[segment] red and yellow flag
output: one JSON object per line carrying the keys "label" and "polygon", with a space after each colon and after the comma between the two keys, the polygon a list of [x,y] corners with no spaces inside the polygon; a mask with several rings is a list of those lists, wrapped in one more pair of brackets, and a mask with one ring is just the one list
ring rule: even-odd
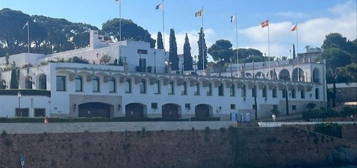
{"label": "red and yellow flag", "polygon": [[269,26],[269,20],[264,20],[266,21],[261,22],[261,27],[264,28]]}
{"label": "red and yellow flag", "polygon": [[297,31],[298,27],[299,26],[295,25],[291,28],[291,31]]}

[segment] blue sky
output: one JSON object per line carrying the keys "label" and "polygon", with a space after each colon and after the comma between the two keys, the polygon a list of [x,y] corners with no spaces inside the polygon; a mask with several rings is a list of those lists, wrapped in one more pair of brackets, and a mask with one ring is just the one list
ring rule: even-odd
{"label": "blue sky", "polygon": [[[355,7],[356,0],[165,0],[166,20],[167,33],[169,28],[174,28],[177,34],[179,49],[183,42],[184,33],[188,33],[190,37],[194,53],[196,49],[197,32],[201,24],[200,19],[194,17],[194,12],[203,6],[205,10],[205,26],[207,33],[207,37],[208,45],[219,39],[228,39],[235,43],[234,36],[234,26],[229,21],[229,16],[238,13],[239,35],[239,47],[252,47],[257,48],[265,52],[267,51],[267,34],[266,30],[257,27],[262,20],[269,18],[271,22],[271,55],[289,55],[289,50],[292,43],[296,43],[296,37],[294,33],[289,32],[290,27],[295,23],[301,24],[299,34],[299,49],[302,53],[304,45],[320,46],[325,34],[332,32],[339,32],[351,39],[356,39]],[[103,22],[118,16],[118,5],[112,0],[62,0],[58,1],[52,0],[0,0],[0,8],[9,8],[19,10],[29,14],[36,14],[59,18],[63,18],[75,22],[85,22],[100,27]],[[162,27],[161,18],[161,12],[154,9],[155,5],[162,1],[160,0],[122,0],[123,9],[122,16],[131,19],[135,22],[151,32],[155,37],[157,31],[161,31]]]}

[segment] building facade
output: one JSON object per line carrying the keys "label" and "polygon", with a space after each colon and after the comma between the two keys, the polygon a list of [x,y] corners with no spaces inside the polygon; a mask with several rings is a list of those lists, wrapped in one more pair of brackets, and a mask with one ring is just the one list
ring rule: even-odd
{"label": "building facade", "polygon": [[[135,119],[150,118],[161,118],[172,120],[190,118],[206,118],[215,117],[225,120],[236,118],[247,120],[271,117],[273,109],[277,109],[281,115],[289,115],[302,112],[308,103],[314,103],[323,107],[326,101],[325,67],[323,63],[309,61],[291,60],[293,64],[286,62],[275,62],[238,65],[229,73],[218,74],[198,72],[199,75],[188,72],[171,72],[167,53],[163,50],[150,48],[149,42],[125,41],[114,43],[108,42],[96,32],[92,30],[90,40],[90,45],[86,48],[47,55],[26,53],[0,58],[1,72],[1,80],[6,89],[0,91],[0,106],[4,107],[0,113],[0,117],[103,117],[107,118],[126,117]],[[15,72],[19,90],[10,89],[15,77]]]}

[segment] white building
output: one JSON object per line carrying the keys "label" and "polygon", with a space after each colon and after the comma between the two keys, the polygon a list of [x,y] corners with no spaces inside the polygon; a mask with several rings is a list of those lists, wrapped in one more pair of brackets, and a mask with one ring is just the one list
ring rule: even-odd
{"label": "white building", "polygon": [[[86,48],[47,55],[26,53],[0,58],[1,72],[1,79],[8,88],[10,87],[12,73],[16,72],[13,67],[19,67],[19,90],[4,89],[0,91],[0,104],[3,108],[0,112],[0,117],[40,117],[44,116],[55,117],[117,117],[142,118],[147,117],[152,118],[181,119],[193,117],[201,118],[218,117],[227,121],[233,114],[245,118],[256,118],[270,117],[272,108],[277,108],[282,116],[302,112],[306,105],[311,102],[322,106],[326,102],[325,81],[325,64],[295,60],[293,65],[286,62],[270,62],[268,66],[262,62],[253,64],[237,65],[232,77],[229,72],[220,76],[216,74],[198,75],[184,75],[170,72],[167,63],[168,55],[165,51],[151,48],[149,43],[137,41],[125,41],[114,43],[105,42],[103,37],[92,31],[90,41],[90,46]],[[85,60],[90,63],[70,63],[66,60],[73,59]],[[265,79],[269,71],[274,72],[273,79]],[[245,71],[241,72],[243,66]]]}

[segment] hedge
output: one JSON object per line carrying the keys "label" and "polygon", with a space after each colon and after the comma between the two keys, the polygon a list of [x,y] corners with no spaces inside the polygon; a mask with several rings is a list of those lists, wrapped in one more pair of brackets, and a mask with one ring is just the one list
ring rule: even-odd
{"label": "hedge", "polygon": [[[48,118],[48,122],[51,123],[61,123],[82,122],[145,122],[152,121],[150,122],[166,121],[170,122],[177,121],[218,121],[221,119],[217,118],[212,118],[200,119],[196,118],[186,119],[170,120],[166,120],[161,118],[153,118],[135,119],[131,119],[124,117],[119,117],[117,118],[67,118]],[[0,118],[0,123],[40,123],[44,122],[44,118]]]}

